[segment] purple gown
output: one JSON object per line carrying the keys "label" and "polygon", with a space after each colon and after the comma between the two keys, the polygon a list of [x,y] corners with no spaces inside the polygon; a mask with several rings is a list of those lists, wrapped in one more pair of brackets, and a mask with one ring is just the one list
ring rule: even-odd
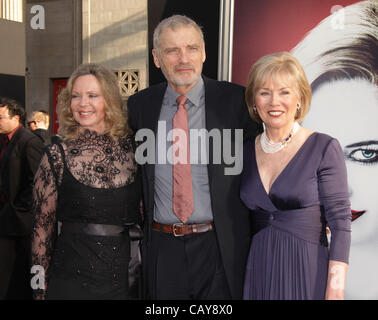
{"label": "purple gown", "polygon": [[[339,141],[325,134],[313,133],[305,142],[276,179],[267,195],[258,172],[255,154],[255,140],[247,141],[244,146],[244,162],[240,192],[242,200],[251,211],[253,235],[246,270],[244,289],[244,299],[324,299],[327,281],[328,261],[334,260],[348,263],[351,229],[351,214],[344,157]],[[331,239],[329,249],[326,234],[326,223],[331,231]]]}

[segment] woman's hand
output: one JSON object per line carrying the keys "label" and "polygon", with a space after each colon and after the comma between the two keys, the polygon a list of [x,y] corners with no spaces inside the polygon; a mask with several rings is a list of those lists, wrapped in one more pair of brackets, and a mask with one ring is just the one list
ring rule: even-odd
{"label": "woman's hand", "polygon": [[348,264],[338,261],[330,260],[329,263],[328,275],[326,292],[325,299],[328,300],[344,300],[344,290],[347,270],[348,268]]}

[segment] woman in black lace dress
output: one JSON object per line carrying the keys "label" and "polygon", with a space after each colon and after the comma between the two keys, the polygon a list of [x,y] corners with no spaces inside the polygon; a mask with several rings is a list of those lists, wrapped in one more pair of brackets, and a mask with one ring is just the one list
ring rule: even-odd
{"label": "woman in black lace dress", "polygon": [[[49,146],[42,160],[35,177],[34,196],[34,208],[35,222],[32,243],[32,262],[37,270],[43,270],[46,276],[44,280],[35,282],[33,287],[37,299],[128,299],[128,266],[130,258],[130,241],[128,233],[128,224],[140,223],[139,200],[139,190],[133,144],[133,140],[127,127],[117,80],[113,73],[104,67],[94,64],[86,64],[78,67],[68,81],[67,87],[60,93],[57,112],[59,120],[59,134],[62,140]],[[61,231],[58,236],[57,221],[61,222]]]}

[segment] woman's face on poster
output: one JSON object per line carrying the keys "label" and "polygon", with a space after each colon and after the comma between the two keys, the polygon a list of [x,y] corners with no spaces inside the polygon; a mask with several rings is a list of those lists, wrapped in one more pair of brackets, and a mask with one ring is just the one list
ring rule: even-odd
{"label": "woman's face on poster", "polygon": [[326,133],[338,139],[343,149],[347,168],[350,197],[352,212],[356,218],[352,224],[352,238],[355,245],[373,241],[378,237],[378,120],[378,87],[366,80],[358,79],[346,79],[327,82],[323,84],[314,91],[310,111],[303,122],[304,126],[319,132]]}

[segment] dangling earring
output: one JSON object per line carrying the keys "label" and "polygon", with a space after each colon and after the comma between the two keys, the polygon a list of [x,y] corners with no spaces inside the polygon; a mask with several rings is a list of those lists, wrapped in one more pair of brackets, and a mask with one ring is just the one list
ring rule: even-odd
{"label": "dangling earring", "polygon": [[297,111],[300,111],[301,107],[300,103],[298,102],[296,106],[297,107]]}
{"label": "dangling earring", "polygon": [[257,109],[255,105],[254,104],[253,109],[254,113],[257,114]]}

